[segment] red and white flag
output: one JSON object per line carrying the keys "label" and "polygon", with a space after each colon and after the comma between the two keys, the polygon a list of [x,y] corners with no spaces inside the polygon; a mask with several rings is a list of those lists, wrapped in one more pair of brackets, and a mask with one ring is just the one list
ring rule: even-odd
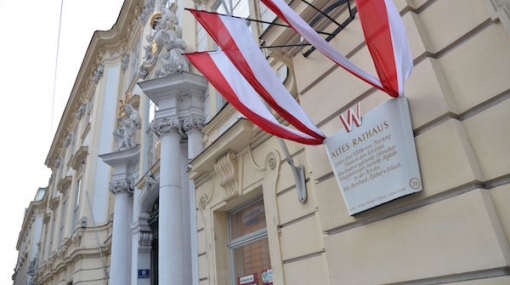
{"label": "red and white flag", "polygon": [[279,123],[264,104],[256,92],[222,51],[210,52],[189,53],[185,55],[188,59],[209,81],[222,95],[234,107],[248,119],[265,131],[276,136],[309,145],[317,145],[322,144],[324,137],[319,138],[313,137],[298,130],[293,129]]}
{"label": "red and white flag", "polygon": [[374,63],[378,78],[371,75],[354,64],[334,48],[326,41],[309,25],[282,0],[260,0],[271,10],[323,54],[354,75],[368,83],[394,97],[402,96],[404,91],[404,82],[410,75],[413,65],[413,61],[410,54],[405,26],[392,0],[355,0],[366,42]]}
{"label": "red and white flag", "polygon": [[211,36],[236,68],[255,90],[276,112],[297,129],[304,133],[319,140],[323,140],[325,136],[311,121],[305,112],[281,82],[267,61],[266,57],[262,53],[259,46],[255,41],[244,19],[236,18],[225,15],[204,11],[190,10],[190,11]]}

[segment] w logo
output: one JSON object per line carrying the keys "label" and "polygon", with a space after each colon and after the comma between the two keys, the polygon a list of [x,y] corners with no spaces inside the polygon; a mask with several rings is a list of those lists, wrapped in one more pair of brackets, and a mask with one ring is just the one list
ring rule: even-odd
{"label": "w logo", "polygon": [[351,107],[347,112],[347,120],[342,113],[340,116],[339,117],[343,125],[347,132],[351,132],[354,123],[358,128],[361,124],[361,105],[359,101],[356,106],[356,111],[355,113]]}

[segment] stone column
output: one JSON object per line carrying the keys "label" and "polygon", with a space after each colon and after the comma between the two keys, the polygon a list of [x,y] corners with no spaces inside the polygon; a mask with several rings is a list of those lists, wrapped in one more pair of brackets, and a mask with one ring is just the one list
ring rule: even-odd
{"label": "stone column", "polygon": [[161,148],[160,169],[159,212],[159,284],[189,285],[192,277],[185,273],[190,271],[185,267],[190,266],[191,250],[185,247],[185,240],[190,240],[190,232],[182,228],[189,228],[189,225],[183,225],[183,217],[189,217],[189,205],[182,205],[182,191],[190,191],[182,188],[181,174],[185,172],[181,158],[181,141],[184,136],[182,122],[189,117],[203,117],[203,101],[208,82],[201,76],[185,72],[169,76],[140,82],[139,85],[145,93],[159,108],[155,115],[155,119],[152,123],[153,130],[160,135]]}
{"label": "stone column", "polygon": [[113,181],[110,187],[110,191],[115,194],[114,207],[114,213],[111,256],[110,275],[110,284],[115,285],[128,284],[129,276],[127,273],[129,268],[128,260],[130,248],[127,241],[127,234],[129,234],[129,222],[127,214],[129,208],[128,204],[129,196],[132,192],[130,184],[132,183],[126,179],[122,180]]}
{"label": "stone column", "polygon": [[[192,180],[189,181],[190,188],[188,192],[189,194],[189,229],[191,236],[190,245],[191,259],[192,285],[199,285],[198,266],[198,247],[196,220],[196,202],[195,188]],[[198,154],[202,152],[204,147],[203,140],[204,117],[190,116],[183,121],[183,126],[188,138],[188,160],[195,158]]]}
{"label": "stone column", "polygon": [[130,249],[129,238],[131,234],[129,216],[130,207],[129,206],[129,198],[133,191],[135,178],[138,167],[138,163],[140,151],[139,145],[134,148],[115,152],[107,154],[100,155],[104,162],[113,167],[113,172],[110,187],[110,191],[115,194],[112,245],[110,272],[110,285],[122,285],[131,284],[130,275],[128,274],[130,266]]}
{"label": "stone column", "polygon": [[161,150],[160,168],[159,211],[159,262],[159,280],[161,284],[184,284],[184,264],[182,226],[182,212],[181,193],[182,189],[181,178],[180,145],[181,137],[180,133],[181,125],[177,117],[170,117],[168,118],[157,118],[153,123],[153,128],[160,134]]}

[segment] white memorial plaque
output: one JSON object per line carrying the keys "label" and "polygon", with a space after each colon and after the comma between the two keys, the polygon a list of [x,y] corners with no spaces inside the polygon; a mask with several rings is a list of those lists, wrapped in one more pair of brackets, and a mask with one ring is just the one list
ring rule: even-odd
{"label": "white memorial plaque", "polygon": [[334,173],[338,182],[350,216],[403,196],[422,191],[422,186],[408,104],[406,97],[400,97],[386,102],[364,115],[360,126],[352,129],[349,133],[344,129],[338,133],[326,139],[325,144]]}

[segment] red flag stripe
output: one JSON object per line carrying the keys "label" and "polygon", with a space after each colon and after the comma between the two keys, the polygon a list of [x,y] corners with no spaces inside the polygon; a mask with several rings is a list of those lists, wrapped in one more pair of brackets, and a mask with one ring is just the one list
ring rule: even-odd
{"label": "red flag stripe", "polygon": [[356,0],[358,10],[367,46],[372,57],[377,74],[379,79],[375,78],[352,63],[337,51],[318,34],[282,0],[261,0],[262,2],[321,52],[340,66],[359,78],[394,97],[403,96],[404,82],[408,77],[412,69],[413,62],[410,54],[406,32],[401,18],[392,0]]}
{"label": "red flag stripe", "polygon": [[386,6],[383,0],[356,0],[359,15],[366,43],[373,60],[376,71],[385,91],[392,97],[398,97],[399,94],[393,46],[391,38],[390,29]]}
{"label": "red flag stripe", "polygon": [[260,0],[279,17],[295,30],[299,34],[326,56],[350,73],[369,84],[383,91],[385,91],[380,81],[375,77],[357,66],[335,49],[317,33],[298,15],[284,2],[280,0]]}
{"label": "red flag stripe", "polygon": [[[222,61],[219,67],[213,56],[219,62],[218,56],[222,56],[221,52],[212,53],[204,52],[198,53],[184,54],[189,60],[209,81],[220,93],[231,104],[241,113],[258,126],[265,131],[276,136],[309,145],[317,145],[322,144],[323,139],[317,139],[283,125],[279,124],[277,120],[273,117],[265,107],[260,99],[245,79],[240,76],[229,78],[232,74],[234,67],[225,66],[231,63],[227,60]],[[243,98],[250,100],[250,102],[245,101],[238,95],[242,93]],[[234,89],[243,90],[240,92],[233,91]],[[233,89],[232,85],[236,85]]]}
{"label": "red flag stripe", "polygon": [[222,16],[215,13],[203,11],[189,10],[191,12],[221,48],[240,72],[266,102],[279,114],[292,125],[301,131],[322,141],[326,137],[310,120],[306,114],[278,79],[260,51],[258,46],[253,39],[243,19],[234,18],[226,16]]}

